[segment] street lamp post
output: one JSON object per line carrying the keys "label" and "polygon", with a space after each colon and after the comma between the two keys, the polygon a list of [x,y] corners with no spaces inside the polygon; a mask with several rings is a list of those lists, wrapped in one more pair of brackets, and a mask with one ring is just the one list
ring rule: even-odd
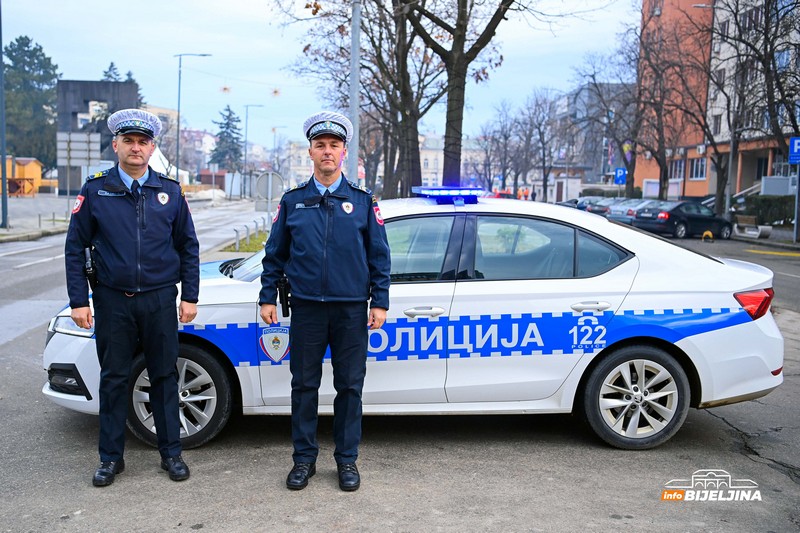
{"label": "street lamp post", "polygon": [[279,129],[286,128],[286,126],[274,126],[271,128],[273,135],[273,171],[278,172],[278,167],[279,159],[277,153],[277,130]]}
{"label": "street lamp post", "polygon": [[204,53],[200,54],[194,53],[181,53],[174,56],[179,58],[178,81],[178,91],[177,114],[176,146],[176,154],[175,167],[176,171],[175,176],[177,181],[180,181],[179,170],[180,161],[179,157],[180,151],[180,113],[181,91],[182,63],[182,57],[186,56],[205,57],[211,56],[211,54]]}
{"label": "street lamp post", "polygon": [[359,117],[360,106],[359,101],[360,77],[360,34],[361,4],[360,0],[353,0],[352,5],[351,36],[350,79],[349,97],[350,101],[350,118],[353,128],[353,136],[348,149],[348,162],[346,175],[348,179],[358,183],[359,179],[358,172],[360,132]]}
{"label": "street lamp post", "polygon": [[248,128],[249,108],[254,107],[264,107],[264,105],[258,104],[244,104],[245,110],[245,126],[244,149],[244,160],[242,176],[241,185],[241,193],[240,197],[244,195],[244,178],[247,172],[247,161],[248,139]]}

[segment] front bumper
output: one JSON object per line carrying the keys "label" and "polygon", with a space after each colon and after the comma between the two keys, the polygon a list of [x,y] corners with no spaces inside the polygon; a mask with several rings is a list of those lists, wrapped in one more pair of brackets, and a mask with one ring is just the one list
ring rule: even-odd
{"label": "front bumper", "polygon": [[42,393],[50,400],[58,405],[81,412],[91,414],[99,414],[99,399],[90,392],[99,390],[100,370],[94,339],[60,333],[55,333],[47,344],[43,356],[43,366],[48,375],[48,380],[42,388]]}

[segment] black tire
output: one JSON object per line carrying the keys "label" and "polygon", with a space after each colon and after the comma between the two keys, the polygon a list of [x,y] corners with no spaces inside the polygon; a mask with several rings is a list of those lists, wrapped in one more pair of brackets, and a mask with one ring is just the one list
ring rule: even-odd
{"label": "black tire", "polygon": [[670,439],[681,427],[687,415],[690,402],[690,389],[686,373],[673,357],[662,350],[651,346],[640,345],[622,348],[606,356],[590,374],[583,397],[583,415],[592,430],[603,440],[614,447],[630,450],[640,450],[656,447]]}
{"label": "black tire", "polygon": [[678,222],[675,227],[674,232],[674,237],[677,238],[682,239],[687,237],[687,228],[686,224],[682,222]]}
{"label": "black tire", "polygon": [[[223,428],[229,420],[232,409],[232,394],[228,376],[221,364],[212,356],[200,348],[189,345],[181,345],[177,363],[179,391],[179,404],[181,424],[181,442],[184,449],[194,448],[202,445],[214,438]],[[158,446],[149,399],[149,385],[144,357],[139,355],[134,361],[132,367],[127,426],[136,437],[151,446]]]}
{"label": "black tire", "polygon": [[718,238],[725,240],[730,239],[730,238],[732,234],[732,227],[728,224],[724,224],[726,225],[723,225],[720,231]]}

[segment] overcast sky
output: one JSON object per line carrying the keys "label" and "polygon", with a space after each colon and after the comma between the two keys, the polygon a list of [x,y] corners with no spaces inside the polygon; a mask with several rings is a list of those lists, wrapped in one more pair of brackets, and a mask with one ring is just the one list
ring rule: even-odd
{"label": "overcast sky", "polygon": [[[264,105],[248,109],[248,140],[271,147],[274,141],[272,128],[276,126],[278,138],[302,139],[302,123],[305,117],[323,107],[311,82],[296,78],[285,67],[301,54],[301,28],[288,31],[276,24],[269,0],[167,0],[159,2],[111,2],[100,0],[1,0],[3,47],[20,35],[27,35],[52,58],[64,80],[98,80],[113,60],[122,75],[131,70],[148,104],[176,109],[178,94],[178,53],[211,53],[211,57],[183,57],[181,109],[182,121],[190,127],[216,132],[221,110],[228,104],[241,117],[244,130],[245,104]],[[604,5],[612,1],[610,7],[565,21],[550,30],[542,26],[534,28],[519,20],[502,21],[496,35],[505,61],[485,85],[468,84],[464,132],[470,135],[478,134],[481,125],[489,121],[502,99],[519,107],[535,87],[549,87],[565,91],[574,85],[574,67],[578,66],[587,52],[606,52],[614,47],[622,22],[637,21],[639,16],[631,7],[631,0],[540,0],[541,6]],[[425,118],[420,132],[444,133],[444,108]]]}

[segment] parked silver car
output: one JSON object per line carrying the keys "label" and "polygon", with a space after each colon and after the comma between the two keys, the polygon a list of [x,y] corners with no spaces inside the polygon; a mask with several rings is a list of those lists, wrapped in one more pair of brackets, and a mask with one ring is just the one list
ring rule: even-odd
{"label": "parked silver car", "polygon": [[609,206],[609,210],[606,214],[607,218],[620,222],[632,225],[637,210],[644,207],[656,201],[651,199],[627,199],[615,205]]}

